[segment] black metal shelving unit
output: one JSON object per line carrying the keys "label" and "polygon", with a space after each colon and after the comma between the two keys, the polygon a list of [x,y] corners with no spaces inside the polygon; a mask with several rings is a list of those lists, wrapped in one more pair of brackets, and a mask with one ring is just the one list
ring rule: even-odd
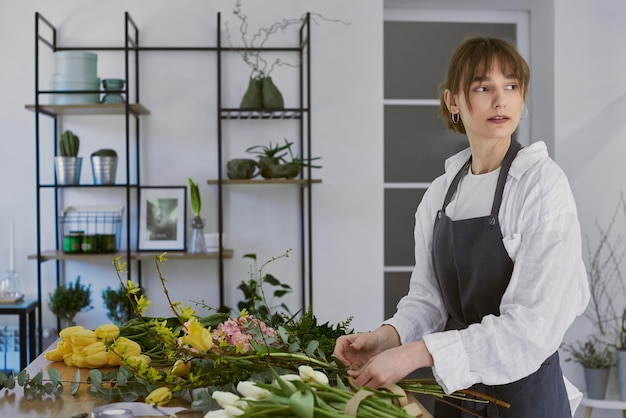
{"label": "black metal shelving unit", "polygon": [[[28,257],[37,260],[38,324],[42,325],[42,263],[52,260],[56,261],[56,286],[61,283],[62,263],[67,261],[96,259],[106,257],[111,258],[112,254],[77,255],[63,254],[61,247],[62,231],[58,230],[61,197],[64,190],[70,188],[124,188],[126,209],[125,239],[126,249],[117,253],[126,258],[129,278],[131,274],[131,261],[135,261],[140,284],[141,276],[141,261],[150,257],[151,253],[138,251],[131,239],[131,227],[139,225],[138,212],[133,220],[130,209],[135,202],[139,202],[140,174],[140,117],[151,113],[140,102],[139,73],[141,52],[163,52],[194,51],[217,54],[216,80],[217,84],[217,145],[218,173],[217,180],[207,180],[208,184],[216,185],[218,190],[218,214],[219,250],[214,254],[203,255],[169,252],[167,256],[179,259],[214,259],[218,260],[219,296],[220,306],[224,306],[224,260],[233,257],[233,250],[223,248],[224,216],[224,188],[239,184],[278,185],[295,186],[299,188],[301,281],[303,311],[313,303],[312,232],[312,185],[321,181],[312,178],[311,167],[304,168],[299,179],[287,180],[262,180],[240,181],[224,179],[222,173],[224,164],[223,145],[223,124],[243,120],[258,120],[260,124],[269,121],[298,120],[299,147],[304,159],[311,157],[311,69],[310,14],[306,15],[300,28],[298,46],[277,48],[265,47],[256,50],[291,52],[298,55],[300,62],[298,107],[285,109],[241,109],[224,107],[222,99],[222,54],[237,53],[243,48],[223,46],[221,35],[221,14],[217,12],[217,46],[198,47],[178,46],[142,46],[139,42],[139,29],[127,11],[124,15],[124,46],[72,47],[57,45],[57,29],[37,11],[35,18],[35,104],[26,106],[35,116],[36,200],[36,253]],[[73,186],[59,185],[56,180],[51,184],[42,184],[41,164],[40,117],[49,117],[54,119],[54,150],[56,155],[59,130],[59,119],[67,115],[119,115],[125,117],[125,139],[126,177],[125,182],[107,186],[83,184]],[[39,86],[40,43],[53,51],[117,51],[124,54],[125,89],[121,92],[127,96],[124,104],[52,105],[42,103],[41,96],[57,93],[69,94],[104,93],[103,91],[65,91],[43,90]],[[55,207],[54,214],[56,245],[55,250],[44,250],[41,243],[42,225],[42,194],[43,190],[53,190]],[[43,351],[41,332],[39,332],[38,349]],[[50,32],[48,36],[43,35],[42,26]],[[135,160],[131,161],[131,152],[135,150]],[[131,56],[135,61],[131,70]],[[134,118],[134,131],[130,126]]]}

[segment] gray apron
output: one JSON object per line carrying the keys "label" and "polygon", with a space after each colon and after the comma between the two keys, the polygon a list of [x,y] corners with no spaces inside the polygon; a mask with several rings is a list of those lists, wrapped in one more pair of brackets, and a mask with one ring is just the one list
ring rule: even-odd
{"label": "gray apron", "polygon": [[[511,164],[522,145],[513,140],[502,162],[490,216],[453,221],[446,215],[445,210],[455,193],[461,179],[469,170],[471,158],[456,175],[447,192],[442,209],[438,211],[434,226],[432,253],[434,269],[448,315],[446,330],[461,330],[481,321],[485,315],[499,315],[500,302],[510,280],[514,264],[504,247],[498,217],[506,181]],[[538,371],[516,382],[498,386],[474,385],[473,389],[511,404],[510,410],[493,404],[479,404],[472,402],[455,402],[461,407],[480,416],[491,418],[572,418],[557,351],[540,366]],[[451,402],[446,398],[443,402],[438,400],[435,406],[435,418],[475,417],[444,402]]]}

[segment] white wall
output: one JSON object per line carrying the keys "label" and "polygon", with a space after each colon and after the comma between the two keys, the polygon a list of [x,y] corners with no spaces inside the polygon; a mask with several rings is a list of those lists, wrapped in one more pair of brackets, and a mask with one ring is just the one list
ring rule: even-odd
{"label": "white wall", "polygon": [[[309,11],[345,21],[350,25],[320,21],[312,26],[312,116],[313,156],[321,156],[323,168],[314,172],[324,183],[313,187],[313,236],[314,310],[322,321],[340,322],[353,315],[355,329],[367,331],[382,320],[382,89],[382,3],[351,0],[341,2],[276,0],[259,5],[251,1],[244,2],[244,12],[249,13],[251,26],[266,26],[285,17],[298,17]],[[222,21],[233,21],[231,1],[180,1],[153,0],[93,2],[70,0],[34,1],[0,2],[0,50],[3,56],[3,98],[0,102],[0,135],[6,146],[0,176],[4,199],[0,209],[0,268],[8,266],[8,233],[11,222],[16,223],[16,264],[25,294],[36,294],[36,262],[25,257],[35,252],[35,146],[34,114],[25,110],[23,106],[34,102],[34,15],[37,10],[58,28],[61,45],[123,45],[123,15],[127,9],[140,28],[142,45],[189,45],[214,46],[216,42],[216,12],[222,12]],[[216,177],[215,64],[213,54],[142,52],[141,81],[141,102],[153,112],[142,120],[142,183],[150,185],[185,185],[189,176],[200,182],[207,231],[216,231],[216,188],[205,184],[205,180]],[[248,278],[249,262],[240,258],[244,253],[257,252],[260,263],[293,247],[290,258],[274,262],[265,270],[296,289],[287,302],[298,310],[300,301],[298,252],[297,189],[265,186],[233,189],[227,195],[226,241],[236,251],[233,259],[226,262],[226,304],[234,307],[243,296],[235,286]],[[173,299],[202,301],[217,308],[216,261],[168,261],[163,267]],[[67,117],[63,125],[81,134],[81,155],[86,156],[104,143],[121,147],[118,137],[123,137],[123,117]],[[69,263],[68,280],[78,276],[92,286],[95,309],[76,318],[91,327],[105,321],[100,296],[101,288],[118,283],[109,261],[94,263]],[[246,121],[226,126],[227,151],[243,157],[246,146],[280,141],[297,133],[287,121],[286,129],[267,128]],[[237,106],[247,84],[248,70],[237,57],[226,60],[224,100],[233,107]],[[295,68],[281,67],[272,74],[286,101],[295,107]],[[156,315],[168,314],[151,264],[146,262],[144,282],[149,296],[157,306],[150,313]],[[102,77],[123,77],[121,64],[115,54],[100,52],[98,74]],[[54,284],[54,261],[44,263],[44,307]],[[84,199],[103,200],[98,191],[81,190],[79,197],[73,192],[66,204]],[[51,140],[51,122],[42,117],[43,137]],[[46,178],[51,178],[50,156],[43,155]],[[81,181],[91,182],[90,168],[86,160]],[[46,308],[43,326],[56,325]],[[51,243],[53,228],[44,224],[45,238]],[[277,35],[276,42],[286,42],[296,37]],[[45,88],[49,79],[45,73],[39,80]]]}

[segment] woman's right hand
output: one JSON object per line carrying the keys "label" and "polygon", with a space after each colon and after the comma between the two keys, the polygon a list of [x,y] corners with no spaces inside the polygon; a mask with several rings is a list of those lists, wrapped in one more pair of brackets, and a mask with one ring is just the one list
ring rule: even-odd
{"label": "woman's right hand", "polygon": [[342,336],[337,339],[334,351],[334,355],[345,365],[351,369],[357,370],[364,366],[370,359],[385,350],[400,345],[400,339],[394,327],[388,325],[384,325],[373,332],[352,334]]}

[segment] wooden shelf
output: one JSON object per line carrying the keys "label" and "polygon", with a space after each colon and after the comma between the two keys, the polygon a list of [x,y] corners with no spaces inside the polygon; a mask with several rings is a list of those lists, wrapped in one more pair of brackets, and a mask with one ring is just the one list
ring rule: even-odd
{"label": "wooden shelf", "polygon": [[[256,185],[279,184],[292,184],[304,186],[308,184],[308,179],[267,179],[259,180],[249,179],[235,180],[225,179],[221,180],[221,184],[226,185],[231,185],[252,184]],[[220,180],[208,180],[207,184],[211,185],[215,185],[220,184]],[[310,182],[317,184],[323,181],[320,179],[311,179]]]}
{"label": "wooden shelf", "polygon": [[[100,260],[112,260],[119,256],[123,257],[127,256],[125,251],[112,253],[65,253],[59,250],[48,250],[41,253],[40,261],[57,260],[87,261]],[[219,259],[219,252],[217,251],[201,254],[194,254],[181,251],[167,251],[166,258],[170,260],[209,259]],[[140,260],[151,259],[163,253],[164,251],[131,251],[131,260]],[[224,259],[229,259],[233,257],[233,249],[225,249],[223,252]],[[27,258],[37,260],[37,254],[29,254]]]}
{"label": "wooden shelf", "polygon": [[[126,112],[126,105],[123,103],[119,104],[76,104],[64,105],[42,104],[38,106],[34,105],[25,105],[26,109],[34,112],[38,109],[41,112],[51,116],[72,115],[124,115]],[[150,111],[140,104],[129,104],[129,112],[135,115],[149,115]]]}

